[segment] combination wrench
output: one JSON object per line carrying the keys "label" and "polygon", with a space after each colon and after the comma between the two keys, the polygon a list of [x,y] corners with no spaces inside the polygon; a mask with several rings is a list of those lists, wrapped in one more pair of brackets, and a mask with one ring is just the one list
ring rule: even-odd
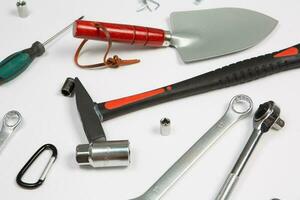
{"label": "combination wrench", "polygon": [[285,123],[280,117],[280,108],[272,101],[270,101],[260,105],[258,109],[255,113],[253,121],[254,123],[254,129],[247,143],[239,157],[236,163],[225,182],[219,193],[216,198],[216,200],[224,200],[228,199],[242,172],[246,164],[255,148],[259,141],[262,135],[267,132],[272,128],[278,130],[284,127]]}
{"label": "combination wrench", "polygon": [[0,152],[4,147],[7,141],[11,135],[14,131],[19,125],[21,123],[22,117],[20,113],[16,111],[10,111],[5,115],[3,119],[3,123],[2,127],[0,131]]}
{"label": "combination wrench", "polygon": [[226,131],[234,124],[238,121],[248,116],[251,112],[253,108],[252,100],[248,96],[244,95],[236,95],[230,102],[227,110],[221,119],[220,119],[183,155],[180,159],[176,161],[174,165],[165,172],[165,174],[160,177],[143,195],[131,200],[157,200],[161,198],[165,193],[185,172],[206,152]]}

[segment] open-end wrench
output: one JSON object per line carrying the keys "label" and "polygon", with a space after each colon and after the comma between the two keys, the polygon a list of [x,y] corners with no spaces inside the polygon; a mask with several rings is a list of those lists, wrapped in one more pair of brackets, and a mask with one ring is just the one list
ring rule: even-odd
{"label": "open-end wrench", "polygon": [[251,113],[253,106],[252,100],[248,96],[244,95],[237,95],[231,100],[227,110],[221,119],[208,130],[179,160],[178,159],[175,163],[164,175],[159,178],[157,182],[152,185],[143,195],[131,200],[156,200],[160,199],[167,190],[188,170],[222,135],[234,124],[241,119],[246,117]]}
{"label": "open-end wrench", "polygon": [[229,196],[245,166],[252,153],[263,133],[268,132],[272,128],[278,130],[282,128],[285,124],[283,120],[279,118],[280,112],[280,108],[276,106],[273,101],[270,101],[260,105],[254,116],[254,129],[248,141],[236,163],[216,198],[216,200],[226,200]]}

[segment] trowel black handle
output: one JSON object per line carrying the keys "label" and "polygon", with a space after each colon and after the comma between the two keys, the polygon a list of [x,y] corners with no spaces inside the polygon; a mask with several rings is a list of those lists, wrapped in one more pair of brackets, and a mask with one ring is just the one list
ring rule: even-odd
{"label": "trowel black handle", "polygon": [[118,116],[144,108],[165,102],[181,98],[214,90],[232,86],[258,79],[266,76],[300,67],[300,44],[296,45],[296,46],[280,51],[246,60],[209,72],[181,82],[154,90],[139,94],[119,99],[101,103],[98,104],[100,111],[103,116],[103,120],[107,120]]}

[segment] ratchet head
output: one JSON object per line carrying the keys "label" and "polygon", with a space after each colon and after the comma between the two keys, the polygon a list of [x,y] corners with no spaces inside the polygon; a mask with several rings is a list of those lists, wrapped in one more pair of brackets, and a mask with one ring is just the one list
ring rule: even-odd
{"label": "ratchet head", "polygon": [[278,130],[284,127],[285,123],[280,117],[280,108],[272,101],[268,101],[268,102],[261,104],[258,109],[255,113],[254,118],[254,128],[262,131],[262,133],[269,131],[270,128],[272,128],[276,130]]}

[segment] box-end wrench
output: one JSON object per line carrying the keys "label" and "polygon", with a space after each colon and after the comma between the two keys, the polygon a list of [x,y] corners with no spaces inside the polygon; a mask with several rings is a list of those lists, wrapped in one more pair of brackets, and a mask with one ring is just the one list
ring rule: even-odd
{"label": "box-end wrench", "polygon": [[159,178],[157,182],[152,185],[143,195],[131,200],[156,200],[160,199],[167,190],[188,170],[219,138],[234,124],[241,119],[247,117],[251,113],[253,106],[252,100],[248,96],[244,95],[237,95],[231,100],[227,110],[221,119],[208,130],[179,160],[178,159],[175,163],[164,175]]}
{"label": "box-end wrench", "polygon": [[279,117],[280,113],[280,108],[272,101],[270,101],[260,105],[258,109],[255,113],[253,121],[254,121],[254,129],[247,143],[239,157],[236,163],[216,198],[216,200],[224,200],[228,199],[242,172],[246,164],[257,144],[262,135],[267,132],[272,128],[278,130],[285,126],[285,122]]}
{"label": "box-end wrench", "polygon": [[3,120],[3,124],[2,127],[0,131],[0,152],[4,147],[8,139],[17,127],[18,127],[22,120],[22,117],[20,113],[16,111],[10,111],[4,116]]}

